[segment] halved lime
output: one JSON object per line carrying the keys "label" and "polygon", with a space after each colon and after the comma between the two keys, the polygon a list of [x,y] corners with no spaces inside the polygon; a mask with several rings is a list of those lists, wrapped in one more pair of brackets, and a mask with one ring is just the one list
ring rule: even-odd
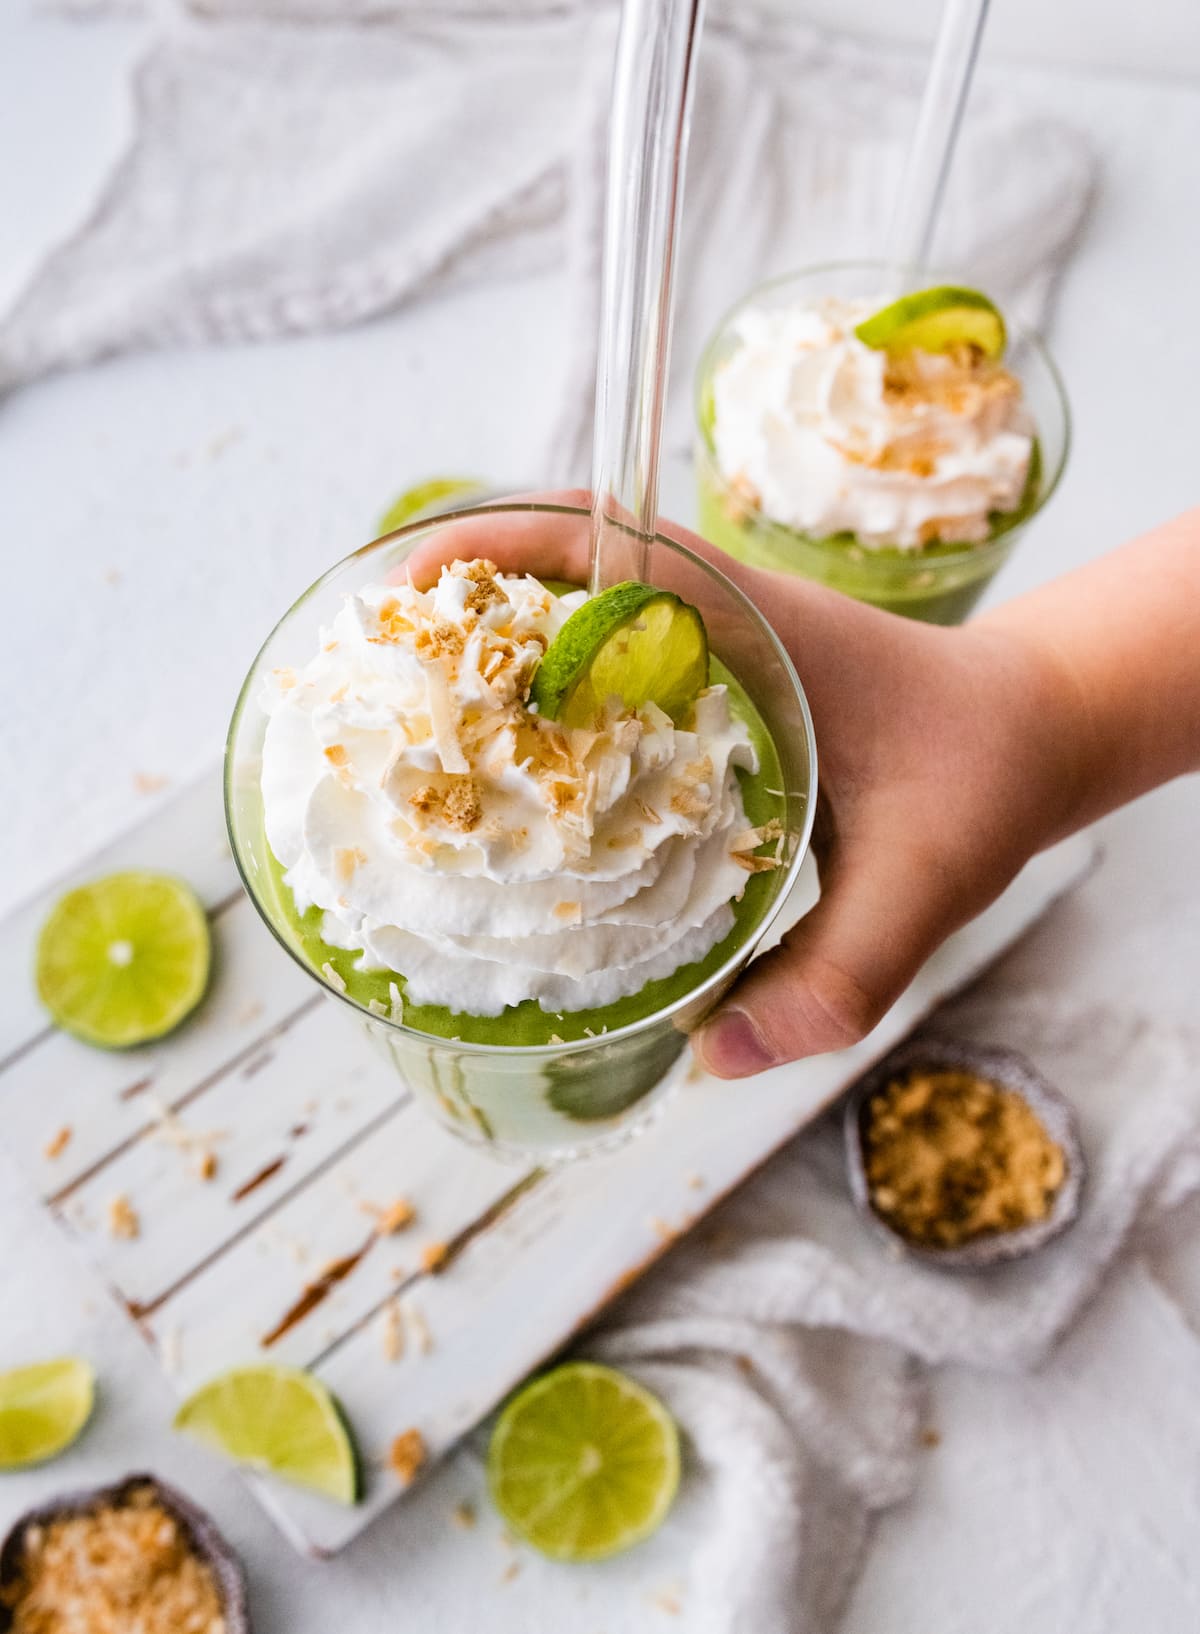
{"label": "halved lime", "polygon": [[603,1559],[626,1549],[652,1534],[666,1517],[677,1491],[680,1471],[679,1436],[674,1422],[658,1398],[614,1369],[578,1361],[560,1366],[525,1386],[505,1407],[493,1432],[488,1457],[488,1479],[493,1500],[507,1524],[536,1549],[554,1559],[576,1562]]}
{"label": "halved lime", "polygon": [[40,1463],[55,1457],[75,1441],[92,1413],[95,1388],[93,1371],[87,1363],[75,1358],[63,1358],[24,1367],[0,1374],[0,1469],[12,1469]]}
{"label": "halved lime", "polygon": [[205,910],[188,885],[170,875],[130,870],[106,876],[68,892],[53,908],[40,933],[36,954],[36,983],[39,996],[56,1023],[86,1042],[109,1048],[126,1048],[157,1038],[177,1027],[202,999],[210,971],[210,938]]}
{"label": "halved lime", "polygon": [[903,296],[860,323],[854,333],[867,347],[899,354],[915,351],[940,353],[962,344],[976,346],[988,359],[997,360],[1003,355],[1007,338],[1003,317],[992,301],[979,291],[956,286],[939,286]]}
{"label": "halved lime", "polygon": [[320,1381],[302,1370],[274,1364],[256,1364],[230,1370],[206,1384],[182,1405],[174,1420],[175,1428],[242,1464],[316,1491],[343,1504],[354,1504],[360,1494],[359,1462],[349,1430],[334,1398]]}
{"label": "halved lime", "polygon": [[637,709],[652,701],[679,724],[708,680],[708,646],[704,624],[697,610],[673,594],[633,580],[605,590],[576,609],[551,643],[534,677],[530,697],[542,715],[571,727],[589,727],[614,695],[627,707]]}
{"label": "halved lime", "polygon": [[454,502],[482,494],[486,486],[476,478],[450,477],[438,477],[429,479],[404,491],[392,503],[380,519],[377,528],[378,535],[390,533],[407,523],[448,508]]}

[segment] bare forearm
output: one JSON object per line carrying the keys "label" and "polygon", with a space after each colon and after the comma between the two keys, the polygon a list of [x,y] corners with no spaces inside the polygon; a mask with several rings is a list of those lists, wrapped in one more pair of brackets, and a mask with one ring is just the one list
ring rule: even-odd
{"label": "bare forearm", "polygon": [[1200,509],[1194,510],[1082,568],[1002,607],[979,624],[1015,642],[1044,673],[1065,794],[1063,810],[1055,815],[1053,838],[1091,821],[1165,781],[1200,768]]}

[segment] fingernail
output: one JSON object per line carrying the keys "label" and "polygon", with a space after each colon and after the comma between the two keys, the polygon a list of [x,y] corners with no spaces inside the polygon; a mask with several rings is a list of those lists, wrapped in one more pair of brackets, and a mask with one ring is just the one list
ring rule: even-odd
{"label": "fingernail", "polygon": [[776,1064],[776,1058],[747,1014],[742,1010],[734,1008],[724,1011],[698,1033],[694,1042],[703,1066],[715,1075],[723,1077],[740,1077],[755,1074]]}

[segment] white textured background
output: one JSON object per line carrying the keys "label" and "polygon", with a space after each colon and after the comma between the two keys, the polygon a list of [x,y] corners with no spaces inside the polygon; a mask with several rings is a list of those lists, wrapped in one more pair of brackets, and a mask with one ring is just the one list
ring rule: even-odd
{"label": "white textured background", "polygon": [[[0,744],[6,803],[0,906],[17,900],[153,804],[138,777],[180,781],[213,763],[246,661],[272,618],[329,560],[362,541],[393,490],[434,471],[526,481],[553,407],[563,345],[561,289],[547,279],[448,299],[345,335],[213,353],[138,357],[35,388],[0,406],[0,527],[8,602],[0,661]],[[932,1382],[930,1419],[941,1433],[915,1500],[886,1517],[847,1624],[851,1634],[1125,1634],[1193,1634],[1200,1623],[1200,1264],[1182,1237],[1131,1260],[1051,1366],[1035,1379],[997,1379],[950,1371]],[[1200,499],[1194,406],[1200,361],[1200,11],[1195,0],[1155,0],[1151,6],[996,0],[986,71],[1088,130],[1104,164],[1101,195],[1064,287],[1052,336],[1075,405],[1077,445],[1062,491],[996,589],[1009,595]],[[656,1555],[579,1575],[530,1563],[515,1584],[497,1587],[504,1556],[490,1524],[466,1542],[446,1521],[450,1505],[479,1484],[470,1454],[457,1459],[420,1501],[395,1511],[343,1560],[320,1567],[294,1563],[231,1475],[162,1435],[167,1392],[134,1335],[89,1285],[48,1223],[36,1220],[0,1172],[0,1274],[0,1357],[75,1345],[101,1357],[112,1388],[70,1474],[86,1480],[144,1460],[182,1480],[245,1545],[253,1565],[261,1634],[324,1634],[340,1620],[360,1634],[418,1625],[449,1634],[486,1627],[602,1634],[682,1626],[653,1604],[671,1551],[686,1565],[685,1516]],[[125,74],[142,38],[134,23],[71,27],[34,16],[24,0],[0,6],[0,302],[13,294],[43,249],[85,208],[126,130]],[[1200,791],[1193,778],[1107,823],[1107,867],[1016,955],[1034,974],[1181,1021],[1193,1018],[1200,953]],[[873,0],[813,0],[812,13],[909,37],[928,27],[934,0],[898,8]],[[665,508],[688,518],[686,471],[670,472]],[[27,1487],[0,1485],[0,1526]]]}

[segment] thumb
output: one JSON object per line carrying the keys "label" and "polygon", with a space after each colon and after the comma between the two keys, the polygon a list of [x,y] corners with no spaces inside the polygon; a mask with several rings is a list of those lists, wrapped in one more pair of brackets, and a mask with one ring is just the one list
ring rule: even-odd
{"label": "thumb", "polygon": [[775,949],[753,962],[720,1010],[693,1037],[693,1047],[703,1067],[719,1077],[742,1077],[788,1061],[850,1046],[870,1031],[945,937],[969,916],[957,895],[925,855],[898,858],[893,848],[872,848],[870,858],[845,856],[824,868],[821,900]]}

